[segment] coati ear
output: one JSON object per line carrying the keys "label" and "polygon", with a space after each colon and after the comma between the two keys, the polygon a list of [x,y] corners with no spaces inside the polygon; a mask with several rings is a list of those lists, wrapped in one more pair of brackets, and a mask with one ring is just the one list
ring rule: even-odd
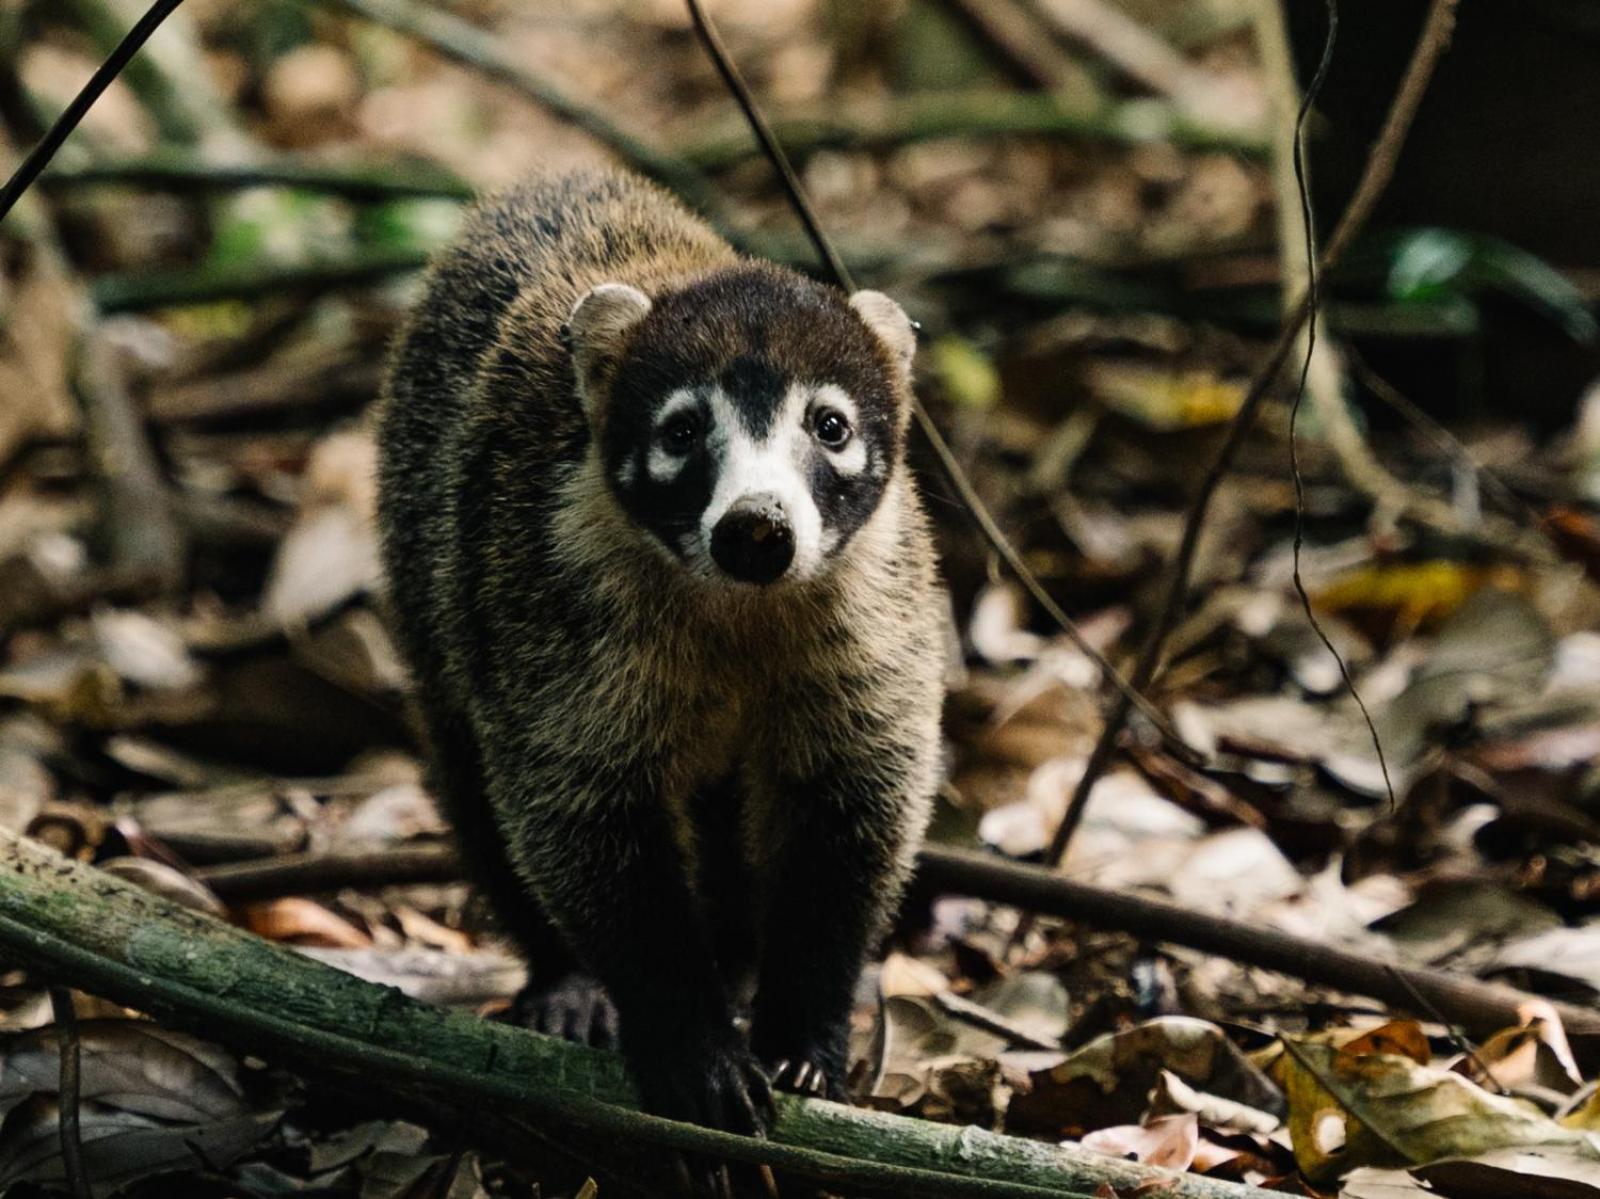
{"label": "coati ear", "polygon": [[854,293],[849,300],[851,306],[890,352],[896,363],[908,372],[915,349],[915,332],[913,324],[900,305],[883,293],[875,290],[862,290]]}
{"label": "coati ear", "polygon": [[616,357],[625,334],[647,314],[651,307],[651,300],[634,286],[609,281],[592,288],[578,299],[568,318],[567,329],[576,373],[578,390],[586,413],[592,424],[597,414],[593,409],[594,384],[601,370]]}

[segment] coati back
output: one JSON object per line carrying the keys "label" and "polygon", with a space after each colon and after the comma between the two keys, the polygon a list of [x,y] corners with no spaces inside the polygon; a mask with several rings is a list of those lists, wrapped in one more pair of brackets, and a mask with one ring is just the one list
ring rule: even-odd
{"label": "coati back", "polygon": [[[483,204],[435,265],[392,359],[381,429],[380,518],[391,595],[429,736],[435,781],[476,879],[531,959],[526,1015],[542,1030],[603,1043],[617,1034],[646,1104],[659,1113],[746,1132],[760,1127],[769,1079],[793,1088],[840,1090],[853,992],[865,953],[901,892],[937,781],[944,616],[926,524],[904,461],[913,332],[902,310],[878,292],[847,296],[771,265],[745,260],[657,188],[620,173],[596,173],[527,183]],[[753,993],[748,1041],[735,1023]]]}

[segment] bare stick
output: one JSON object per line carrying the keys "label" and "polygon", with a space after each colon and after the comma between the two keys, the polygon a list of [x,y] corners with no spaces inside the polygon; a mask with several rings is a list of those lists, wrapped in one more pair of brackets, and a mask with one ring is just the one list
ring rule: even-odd
{"label": "bare stick", "polygon": [[112,569],[148,580],[156,591],[169,594],[181,585],[185,571],[186,541],[175,515],[171,493],[163,476],[129,389],[121,351],[101,332],[91,329],[83,339],[76,382],[83,413],[84,438],[96,479],[102,493],[102,520]]}
{"label": "bare stick", "polygon": [[[1167,901],[1069,880],[1042,868],[1015,863],[998,856],[927,845],[918,856],[917,880],[930,891],[971,897],[1165,944],[1181,946],[1371,997],[1481,1036],[1523,1023],[1518,1009],[1537,995],[1436,969],[1395,965],[1309,939],[1198,911]],[[346,886],[380,886],[451,881],[462,878],[462,863],[451,846],[433,845],[364,853],[289,856],[199,871],[199,876],[225,901],[259,900],[312,891],[334,891]],[[1567,1031],[1600,1040],[1600,1011],[1555,1003]]]}
{"label": "bare stick", "polygon": [[826,268],[844,290],[855,291],[855,285],[848,269],[823,230],[794,169],[759,107],[699,0],[687,0],[688,8],[697,32],[722,79],[734,97],[781,178],[788,196]]}
{"label": "bare stick", "polygon": [[[1218,488],[1232,466],[1266,398],[1276,382],[1314,308],[1314,296],[1306,290],[1292,310],[1241,403],[1221,449],[1190,504],[1180,544],[1169,571],[1161,610],[1141,649],[1130,682],[1133,690],[1143,693],[1155,678],[1165,642],[1187,602],[1189,580],[1202,526]],[[1439,59],[1449,44],[1458,0],[1433,0],[1412,58],[1353,195],[1319,259],[1318,270],[1325,274],[1339,261],[1367,219],[1391,179],[1403,144]],[[1130,713],[1125,697],[1113,705],[1047,853],[1047,861],[1058,864],[1082,816],[1093,787],[1108,766]]]}
{"label": "bare stick", "polygon": [[[1120,695],[1118,705],[1125,708],[1124,719],[1135,707],[1158,730],[1171,751],[1191,762],[1195,757],[1161,714],[1128,684],[1099,650],[1093,646],[1036,577],[990,513],[943,436],[916,396],[911,397],[916,422],[940,462],[941,468],[992,547],[1078,649],[1092,660],[1103,676]],[[760,109],[699,0],[685,0],[703,44],[784,184],[788,198],[825,266],[839,287],[848,292],[856,290],[852,275],[825,233],[783,148]]]}
{"label": "bare stick", "polygon": [[0,221],[4,220],[17,201],[27,190],[101,95],[159,26],[183,0],[156,0],[144,16],[128,33],[96,71],[0,190]]}
{"label": "bare stick", "polygon": [[[1317,336],[1321,272],[1318,268],[1315,246],[1316,232],[1304,157],[1304,125],[1314,98],[1324,81],[1331,62],[1338,21],[1338,0],[1326,0],[1329,24],[1326,49],[1295,120],[1292,150],[1292,165],[1301,214],[1306,268],[1305,287],[1309,303],[1302,363],[1296,392],[1291,406],[1288,433],[1289,461],[1295,496],[1292,559],[1292,583],[1308,624],[1327,653],[1335,660],[1341,678],[1365,723],[1380,769],[1391,808],[1397,803],[1387,757],[1378,728],[1347,664],[1317,615],[1300,570],[1305,531],[1305,488],[1298,455],[1297,423],[1314,364],[1330,359],[1326,348],[1319,357]],[[1337,413],[1337,420],[1328,426],[1331,431],[1339,420],[1351,424],[1341,396],[1324,392],[1324,398]]]}
{"label": "bare stick", "polygon": [[[1458,1024],[1477,1037],[1523,1024],[1518,1007],[1535,997],[1526,992],[1434,969],[1398,965],[1252,923],[1210,915],[1179,904],[1071,881],[1042,867],[1017,864],[991,856],[928,845],[919,857],[918,878],[929,888],[1015,906],[1024,911],[1131,934],[1158,943],[1184,946],[1360,995]],[[1554,1006],[1569,1032],[1600,1040],[1600,1010],[1557,1002]]]}
{"label": "bare stick", "polygon": [[1117,7],[1102,0],[1039,0],[1038,10],[1056,33],[1087,45],[1104,60],[1144,86],[1184,104],[1193,104],[1215,86],[1214,81],[1166,42]]}
{"label": "bare stick", "polygon": [[267,158],[246,162],[222,161],[180,148],[167,147],[147,154],[115,157],[104,156],[76,165],[52,164],[39,179],[40,188],[56,191],[107,184],[184,192],[208,192],[268,186],[276,186],[322,192],[351,199],[377,201],[409,198],[472,199],[476,193],[470,185],[441,168],[420,168],[408,163],[386,164],[330,165],[291,158]]}
{"label": "bare stick", "polygon": [[59,1064],[58,1113],[59,1132],[65,1178],[75,1199],[93,1199],[82,1156],[80,1113],[81,1069],[81,1045],[74,1001],[70,988],[52,985],[48,990],[57,1029],[57,1047]]}
{"label": "bare stick", "polygon": [[[1443,452],[1471,471],[1483,486],[1494,493],[1508,513],[1516,514],[1528,526],[1528,530],[1514,530],[1520,533],[1531,533],[1529,545],[1547,545],[1540,514],[1507,483],[1496,470],[1487,465],[1449,429],[1375,371],[1362,355],[1347,346],[1346,358],[1356,378],[1381,402],[1389,407],[1430,440]],[[1418,513],[1428,520],[1428,511]]]}
{"label": "bare stick", "polygon": [[259,861],[226,864],[199,869],[195,875],[224,901],[234,903],[337,890],[348,887],[454,882],[464,877],[462,864],[455,850],[447,845],[392,847],[365,853],[279,855]]}
{"label": "bare stick", "polygon": [[165,307],[209,303],[227,299],[253,299],[270,292],[289,292],[307,295],[374,284],[394,275],[420,270],[427,265],[428,253],[419,249],[378,249],[331,260],[285,265],[258,262],[160,270],[111,273],[92,281],[89,292],[101,313],[128,313]]}

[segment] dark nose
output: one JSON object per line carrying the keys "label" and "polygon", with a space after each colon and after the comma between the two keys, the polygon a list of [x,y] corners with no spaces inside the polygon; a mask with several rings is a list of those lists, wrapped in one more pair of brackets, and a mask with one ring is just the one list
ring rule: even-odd
{"label": "dark nose", "polygon": [[734,503],[718,521],[712,532],[711,551],[713,559],[725,573],[737,580],[757,584],[769,584],[781,577],[788,568],[794,556],[794,535],[785,509],[774,495],[756,495],[742,498]]}

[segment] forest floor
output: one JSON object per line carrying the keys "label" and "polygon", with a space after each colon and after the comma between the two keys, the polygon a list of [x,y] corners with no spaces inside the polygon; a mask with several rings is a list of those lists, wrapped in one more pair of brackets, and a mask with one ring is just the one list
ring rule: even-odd
{"label": "forest floor", "polygon": [[[1149,696],[1193,754],[1189,762],[1138,723],[1094,790],[1058,870],[1073,881],[1170,898],[1188,910],[1341,948],[1371,960],[1498,980],[1530,993],[1520,1024],[1469,1038],[1432,1005],[1382,1002],[1195,950],[959,896],[921,894],[861,984],[852,1090],[861,1106],[1059,1141],[1177,1169],[1319,1196],[1600,1195],[1600,1038],[1568,1037],[1551,999],[1592,1006],[1600,970],[1600,392],[1552,429],[1445,386],[1419,412],[1352,349],[1362,330],[1426,327],[1445,374],[1473,353],[1468,263],[1498,262],[1503,297],[1592,337],[1585,299],[1552,267],[1445,230],[1385,242],[1381,288],[1329,305],[1334,388],[1347,379],[1360,459],[1332,450],[1313,403],[1299,424],[1306,538],[1297,569],[1326,645],[1297,594],[1286,385],[1221,488],[1202,538],[1191,596]],[[380,611],[369,420],[386,344],[416,291],[415,266],[456,226],[463,194],[540,170],[604,161],[607,151],[524,93],[368,17],[404,4],[192,1],[100,106],[0,246],[0,826],[408,995],[489,1015],[505,1010],[525,971],[462,882],[273,881],[271,863],[307,855],[367,859],[446,842],[405,710],[406,673]],[[718,6],[731,46],[799,146],[805,185],[862,282],[894,292],[924,325],[918,387],[984,498],[1091,645],[1125,668],[1152,620],[1189,499],[1219,447],[1276,319],[1280,228],[1265,129],[1272,93],[1240,5],[1131,4],[1170,72],[1146,78],[1083,41],[985,41],[936,13],[743,0]],[[81,1130],[98,1196],[549,1197],[584,1188],[421,1126],[374,1094],[357,1100],[81,994]],[[931,462],[919,461],[951,592],[947,781],[932,838],[1041,862],[1102,726],[1107,693],[1097,670],[991,555]],[[454,17],[498,32],[492,48],[703,172],[735,226],[799,262],[806,245],[675,2],[461,3]],[[57,1030],[43,977],[13,970],[0,994],[0,1192],[59,1192]],[[137,9],[113,0],[77,0],[14,22],[0,3],[0,115],[22,146],[100,60],[88,29]],[[321,173],[295,187],[236,187],[218,165]],[[1049,95],[1012,85],[1018,72],[1049,78]]]}

